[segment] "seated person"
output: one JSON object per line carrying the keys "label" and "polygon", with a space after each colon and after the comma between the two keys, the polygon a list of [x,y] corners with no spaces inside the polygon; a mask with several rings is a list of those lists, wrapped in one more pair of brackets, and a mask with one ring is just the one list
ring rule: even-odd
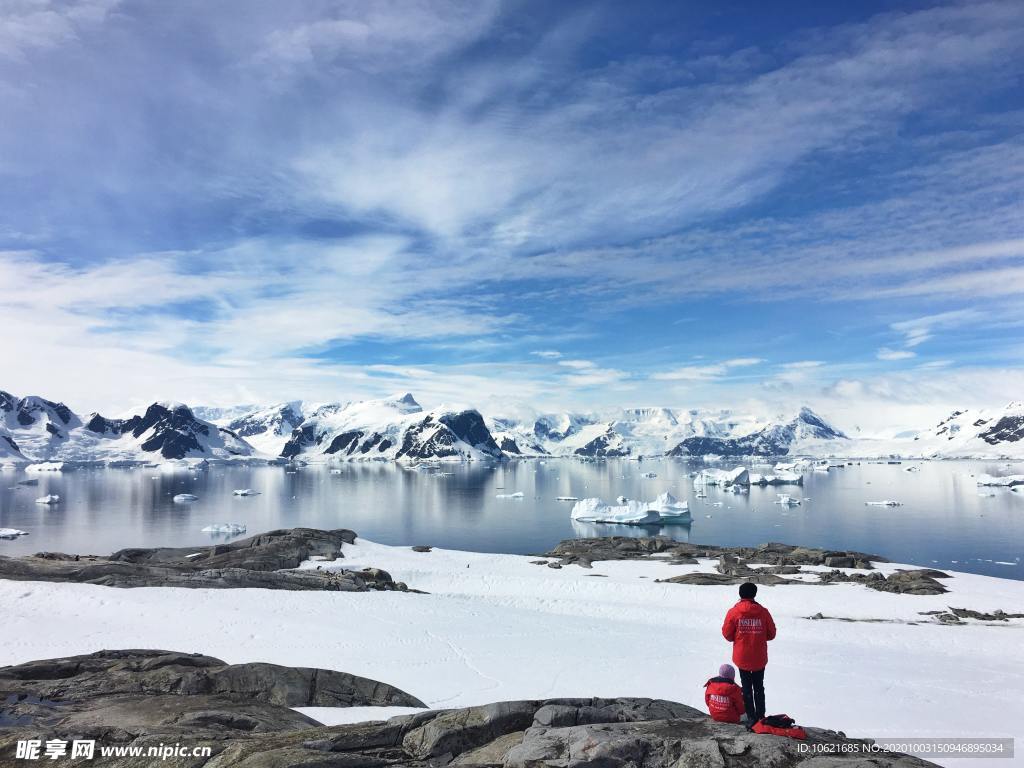
{"label": "seated person", "polygon": [[745,712],[745,707],[741,688],[735,682],[736,671],[732,665],[727,663],[720,665],[718,676],[710,678],[705,684],[705,701],[712,719],[719,722],[740,723],[741,719]]}

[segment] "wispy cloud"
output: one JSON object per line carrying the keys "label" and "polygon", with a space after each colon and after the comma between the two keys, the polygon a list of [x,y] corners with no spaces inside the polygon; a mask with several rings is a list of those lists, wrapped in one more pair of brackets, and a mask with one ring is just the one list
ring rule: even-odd
{"label": "wispy cloud", "polygon": [[910,350],[903,350],[893,349],[886,347],[881,347],[876,354],[877,359],[884,361],[898,361],[916,357],[916,353]]}
{"label": "wispy cloud", "polygon": [[663,371],[652,374],[651,379],[663,381],[695,382],[708,381],[720,378],[730,373],[733,369],[754,366],[766,362],[759,358],[737,358],[707,365],[699,365],[683,366],[667,371]]}
{"label": "wispy cloud", "polygon": [[[476,1],[161,4],[20,0],[0,6],[0,249],[0,325],[16,368],[0,386],[47,392],[57,378],[111,399],[154,391],[180,398],[239,387],[275,398],[333,391],[348,397],[416,381],[437,396],[521,392],[549,398],[632,395],[731,398],[764,380],[806,397],[842,380],[866,381],[837,363],[889,372],[891,362],[933,356],[962,366],[969,333],[976,364],[1003,365],[1024,317],[1023,141],[1017,76],[1024,39],[1024,7],[1012,1],[938,5],[807,30],[793,25],[774,39],[729,39],[715,24],[731,26],[729,14],[696,15],[683,45],[647,45],[649,28],[619,39],[625,13],[611,3],[568,7]],[[822,342],[823,330],[845,334],[842,346]],[[815,358],[771,365],[750,351],[771,359]],[[594,40],[620,40],[614,54]]]}

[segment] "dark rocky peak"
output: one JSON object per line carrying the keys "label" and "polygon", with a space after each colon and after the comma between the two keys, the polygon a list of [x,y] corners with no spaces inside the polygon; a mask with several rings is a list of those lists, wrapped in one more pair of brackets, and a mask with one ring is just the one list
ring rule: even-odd
{"label": "dark rocky peak", "polygon": [[98,413],[92,413],[87,418],[85,424],[85,428],[95,433],[100,434],[120,435],[124,432],[125,419],[109,419],[104,417]]}
{"label": "dark rocky peak", "polygon": [[144,451],[159,451],[164,458],[173,459],[183,458],[193,451],[204,451],[203,447],[199,440],[199,436],[209,436],[212,426],[196,419],[191,410],[187,406],[177,403],[155,403],[148,407],[143,416],[134,416],[122,425],[122,432],[131,432],[134,437],[139,438],[148,433],[151,434],[141,446]]}
{"label": "dark rocky peak", "polygon": [[190,409],[186,405],[178,403],[154,403],[148,407],[144,415],[133,417],[126,422],[125,427],[132,432],[133,436],[139,437],[148,430],[156,428],[185,432],[198,432],[204,435],[209,435],[209,427],[204,423],[197,420]]}
{"label": "dark rocky peak", "polygon": [[802,423],[805,427],[809,427],[812,434],[816,437],[824,439],[841,438],[847,437],[846,435],[828,423],[808,407],[803,406],[794,422]]}
{"label": "dark rocky peak", "polygon": [[0,412],[10,413],[15,409],[17,402],[17,398],[5,391],[0,391]]}
{"label": "dark rocky peak", "polygon": [[[17,421],[20,426],[30,426],[43,418],[52,423],[58,423],[64,425],[70,424],[75,415],[65,404],[51,401],[37,396],[29,396],[12,403],[13,409],[17,414]],[[12,396],[2,393],[9,398]]]}
{"label": "dark rocky peak", "polygon": [[284,434],[293,430],[303,423],[304,419],[293,403],[287,403],[245,415],[234,420],[228,425],[228,429],[237,436],[244,437],[271,432]]}
{"label": "dark rocky peak", "polygon": [[414,397],[411,393],[406,393],[401,397],[397,399],[399,403],[416,409],[417,410],[421,410],[421,407]]}
{"label": "dark rocky peak", "polygon": [[481,414],[474,409],[453,413],[447,413],[440,417],[439,421],[450,429],[456,437],[471,445],[482,449],[495,455],[500,455],[500,451],[485,423]]}

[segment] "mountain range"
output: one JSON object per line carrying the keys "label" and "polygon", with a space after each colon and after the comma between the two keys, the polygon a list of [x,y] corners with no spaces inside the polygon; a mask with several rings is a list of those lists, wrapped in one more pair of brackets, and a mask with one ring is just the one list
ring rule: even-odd
{"label": "mountain range", "polygon": [[94,412],[81,417],[62,403],[35,396],[21,398],[0,391],[0,464],[52,461],[126,463],[186,459],[302,460],[307,461],[352,460],[457,461],[559,456],[592,459],[653,456],[692,457],[788,456],[876,456],[1024,458],[1024,404],[1017,402],[993,411],[958,410],[935,426],[891,441],[849,437],[809,408],[771,419],[723,410],[686,410],[663,408],[630,408],[597,414],[569,413],[544,414],[528,419],[486,416],[474,409],[423,409],[411,394],[375,400],[317,404],[295,401],[266,406],[240,406],[224,409],[158,402],[127,418],[108,418]]}

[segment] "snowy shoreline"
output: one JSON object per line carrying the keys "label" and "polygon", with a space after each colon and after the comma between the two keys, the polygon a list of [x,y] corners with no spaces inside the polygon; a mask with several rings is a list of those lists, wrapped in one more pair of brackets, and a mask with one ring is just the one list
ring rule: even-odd
{"label": "snowy shoreline", "polygon": [[[664,698],[703,708],[702,684],[730,654],[719,630],[723,614],[735,601],[735,587],[655,583],[655,579],[714,569],[712,560],[679,566],[662,561],[596,561],[590,570],[571,565],[556,569],[530,563],[538,558],[387,546],[360,539],[343,548],[344,560],[305,562],[303,568],[381,568],[427,594],[306,592],[156,588],[120,589],[80,584],[0,581],[7,630],[0,639],[0,665],[115,648],[158,648],[209,653],[233,663],[255,661],[339,669],[397,685],[438,709],[504,700],[567,696],[638,696]],[[761,587],[760,600],[772,611],[781,630],[771,648],[766,682],[769,710],[789,713],[807,724],[841,730],[854,737],[1024,736],[1014,701],[1024,684],[1024,659],[1006,650],[1018,645],[1024,620],[941,626],[920,613],[955,606],[981,611],[1024,610],[1024,582],[953,572],[945,595],[923,596],[880,593],[858,584]],[[309,714],[325,722],[380,718],[391,713],[336,710]],[[815,613],[854,619],[881,619],[882,623],[810,620]],[[883,574],[907,566],[879,562]]]}

